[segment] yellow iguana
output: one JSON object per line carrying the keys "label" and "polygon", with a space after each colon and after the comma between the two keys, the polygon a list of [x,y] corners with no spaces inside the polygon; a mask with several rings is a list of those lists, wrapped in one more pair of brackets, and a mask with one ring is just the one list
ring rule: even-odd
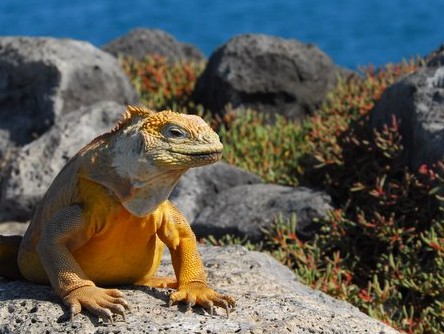
{"label": "yellow iguana", "polygon": [[[136,107],[128,107],[124,117],[112,131],[98,137],[78,152],[57,175],[38,207],[23,238],[15,237],[0,237],[0,275],[11,277],[21,276],[30,281],[40,283],[50,282],[55,291],[69,308],[72,317],[84,308],[96,315],[110,320],[115,313],[123,316],[128,304],[119,290],[97,287],[127,284],[133,284],[154,287],[168,287],[178,289],[170,295],[170,305],[176,302],[186,302],[189,308],[197,303],[212,312],[215,305],[223,308],[228,312],[236,305],[233,298],[216,292],[207,286],[203,265],[198,253],[194,234],[183,216],[167,199],[182,174],[190,168],[216,162],[220,159],[223,147],[216,133],[198,116],[181,114],[170,111],[156,112]],[[155,273],[161,261],[164,244],[169,248],[176,277],[156,277]]]}

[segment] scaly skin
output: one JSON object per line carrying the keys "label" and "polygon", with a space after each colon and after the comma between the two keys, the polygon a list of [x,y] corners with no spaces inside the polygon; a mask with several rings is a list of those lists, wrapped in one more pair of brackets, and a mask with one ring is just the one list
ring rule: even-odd
{"label": "scaly skin", "polygon": [[[36,211],[20,246],[18,254],[18,266],[23,277],[32,282],[51,283],[55,291],[70,309],[72,317],[84,308],[98,316],[112,320],[112,314],[124,315],[128,304],[119,290],[98,287],[126,284],[177,288],[170,296],[170,304],[177,302],[186,302],[190,307],[197,303],[212,312],[214,306],[222,307],[228,311],[235,305],[233,297],[219,294],[207,286],[203,265],[198,253],[195,237],[184,217],[167,199],[182,174],[192,167],[213,163],[220,159],[222,147],[218,137],[200,117],[165,111],[157,113],[141,108],[129,107],[123,120],[110,132],[98,137],[76,154],[56,177]],[[169,248],[176,278],[155,277],[155,273],[160,263],[164,244]]]}

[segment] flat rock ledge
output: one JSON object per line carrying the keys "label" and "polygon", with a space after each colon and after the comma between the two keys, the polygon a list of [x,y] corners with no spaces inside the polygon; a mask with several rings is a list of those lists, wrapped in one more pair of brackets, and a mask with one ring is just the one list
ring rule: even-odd
{"label": "flat rock ledge", "polygon": [[[256,252],[251,252],[240,246],[228,247],[202,247],[200,251],[209,275],[209,283],[221,292],[235,296],[237,300],[236,310],[227,319],[222,310],[218,309],[214,316],[208,315],[203,309],[196,307],[186,313],[182,305],[167,308],[168,290],[137,287],[121,287],[132,306],[132,312],[127,315],[125,323],[120,317],[112,324],[103,322],[86,313],[77,316],[73,322],[66,320],[66,308],[62,306],[50,287],[15,281],[11,282],[0,279],[0,334],[17,333],[207,333],[348,333],[371,333],[386,334],[399,332],[362,313],[356,308],[344,302],[336,300],[318,291],[314,291],[298,282],[294,274],[288,269],[267,255]],[[160,269],[160,274],[165,275],[172,274],[171,262],[167,254]]]}

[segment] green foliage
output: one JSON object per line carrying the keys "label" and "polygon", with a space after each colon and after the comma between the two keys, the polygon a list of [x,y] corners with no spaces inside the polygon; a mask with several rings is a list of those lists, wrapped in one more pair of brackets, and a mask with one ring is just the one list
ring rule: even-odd
{"label": "green foliage", "polygon": [[[300,178],[302,184],[315,185],[324,189],[332,195],[339,209],[333,212],[321,225],[315,240],[304,244],[299,241],[289,242],[286,252],[280,239],[273,241],[280,253],[289,254],[286,261],[309,284],[334,296],[349,301],[370,315],[408,333],[440,333],[444,331],[444,314],[441,309],[444,299],[444,262],[442,257],[444,249],[444,213],[441,208],[440,193],[443,183],[444,167],[440,163],[435,166],[422,166],[419,171],[411,171],[403,165],[401,159],[404,152],[396,118],[379,131],[371,131],[369,127],[369,112],[384,89],[397,77],[413,70],[418,65],[412,63],[388,67],[379,71],[366,71],[364,79],[354,79],[341,83],[320,112],[312,119],[311,130],[308,136],[310,149],[303,161],[304,171]],[[278,224],[274,236],[289,234],[288,228]]]}
{"label": "green foliage", "polygon": [[222,238],[217,239],[212,235],[208,236],[208,237],[199,239],[199,243],[206,245],[216,246],[239,245],[241,245],[252,251],[258,251],[262,249],[262,243],[251,243],[246,236],[242,238],[232,235],[227,235],[220,237]]}
{"label": "green foliage", "polygon": [[[343,152],[342,137],[347,134],[352,139],[355,132],[365,128],[368,123],[369,112],[380,97],[384,90],[399,77],[405,74],[410,73],[418,66],[414,61],[399,65],[388,65],[384,68],[377,70],[371,67],[363,70],[363,77],[353,76],[345,80],[340,80],[335,90],[329,96],[325,104],[311,119],[311,130],[308,136],[308,141],[312,151],[311,155],[316,163],[315,167],[329,166],[334,165],[341,165],[343,160]],[[360,128],[349,126],[359,121]]]}
{"label": "green foliage", "polygon": [[255,173],[268,182],[275,183],[296,185],[298,182],[297,177],[299,170],[299,158],[303,156],[306,145],[306,131],[305,126],[288,120],[281,116],[275,114],[273,123],[271,123],[268,115],[259,113],[249,110],[243,110],[232,117],[227,116],[225,122],[220,127],[218,132],[224,145],[224,152],[223,159],[228,162]]}
{"label": "green foliage", "polygon": [[297,238],[295,221],[278,221],[275,227],[266,235],[266,244],[263,249],[269,251],[275,257],[294,270],[303,281],[314,288],[325,292],[335,297],[350,302],[371,316],[407,333],[442,333],[444,322],[442,308],[444,300],[443,275],[444,266],[443,255],[443,224],[436,220],[431,228],[420,233],[411,230],[404,234],[400,223],[395,229],[394,224],[369,226],[365,221],[355,222],[346,218],[342,209],[331,213],[329,218],[321,223],[321,231],[313,240],[304,243]]}
{"label": "green foliage", "polygon": [[154,56],[148,56],[144,60],[140,61],[130,58],[125,58],[121,59],[121,63],[124,70],[130,78],[132,83],[140,95],[142,103],[147,106],[156,110],[170,109],[179,110],[187,107],[192,109],[196,107],[189,102],[189,98],[194,88],[197,78],[203,70],[205,64],[202,62],[169,62],[166,57]]}

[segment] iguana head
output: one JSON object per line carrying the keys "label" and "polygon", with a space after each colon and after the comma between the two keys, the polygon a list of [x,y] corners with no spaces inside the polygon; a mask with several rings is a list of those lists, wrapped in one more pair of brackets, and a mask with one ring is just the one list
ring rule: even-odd
{"label": "iguana head", "polygon": [[147,109],[135,107],[129,107],[124,118],[114,130],[112,153],[113,166],[117,169],[121,176],[131,176],[143,179],[143,175],[155,169],[168,170],[179,170],[184,171],[190,168],[209,164],[220,160],[223,147],[218,136],[203,119],[195,115],[189,115],[168,111],[154,112]]}
{"label": "iguana head", "polygon": [[220,141],[218,136],[203,119],[195,115],[191,115],[181,114],[170,111],[163,111],[151,115],[144,120],[141,130],[144,139],[145,147],[149,153],[154,163],[165,168],[189,168],[213,163],[221,159],[223,146]]}
{"label": "iguana head", "polygon": [[144,216],[152,212],[161,203],[167,199],[182,174],[190,168],[209,164],[220,160],[223,147],[217,134],[198,116],[182,114],[170,111],[154,112],[147,109],[135,107],[128,107],[124,117],[112,131],[96,138],[78,153],[83,177],[102,185],[111,191],[128,211],[137,216]]}

